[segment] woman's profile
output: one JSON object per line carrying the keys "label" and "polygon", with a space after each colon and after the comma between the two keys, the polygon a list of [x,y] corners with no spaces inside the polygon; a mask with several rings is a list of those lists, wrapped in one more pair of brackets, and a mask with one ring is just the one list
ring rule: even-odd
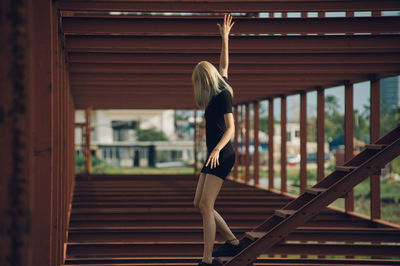
{"label": "woman's profile", "polygon": [[[236,155],[231,140],[235,130],[232,109],[233,90],[228,81],[229,52],[228,51],[229,33],[234,23],[230,14],[225,14],[223,25],[217,24],[219,28],[222,39],[222,46],[220,58],[219,71],[210,63],[206,61],[202,61],[197,64],[193,71],[192,78],[196,105],[200,108],[205,110],[204,115],[206,123],[206,142],[208,154],[201,171],[198,182],[193,203],[195,207],[199,209],[203,220],[203,235],[204,241],[203,260],[197,265],[212,265],[213,257],[226,256],[233,256],[240,252],[243,247],[239,240],[235,237],[222,217],[214,208],[214,204],[217,196],[224,181],[234,165]],[[217,230],[226,241],[218,250],[213,251],[216,232]]]}

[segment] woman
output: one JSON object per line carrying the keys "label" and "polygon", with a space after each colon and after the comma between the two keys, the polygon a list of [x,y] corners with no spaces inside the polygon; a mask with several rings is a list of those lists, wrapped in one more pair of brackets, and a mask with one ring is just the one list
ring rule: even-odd
{"label": "woman", "polygon": [[[228,76],[228,40],[230,30],[234,23],[231,16],[227,14],[224,17],[224,25],[217,24],[219,28],[222,39],[222,46],[220,60],[219,71],[210,63],[206,61],[199,62],[195,68],[192,75],[192,79],[196,104],[200,108],[205,108],[206,132],[206,139],[208,154],[207,159],[202,168],[196,190],[194,201],[194,206],[200,210],[203,220],[203,231],[204,243],[203,260],[197,265],[212,265],[212,257],[225,256],[234,256],[244,248],[240,242],[231,231],[222,217],[214,208],[214,202],[226,177],[231,170],[234,164],[236,155],[232,144],[231,139],[234,134],[234,121],[232,111],[232,103],[233,91],[227,80]],[[214,252],[213,247],[215,239],[216,229],[220,233],[225,240],[224,245]]]}

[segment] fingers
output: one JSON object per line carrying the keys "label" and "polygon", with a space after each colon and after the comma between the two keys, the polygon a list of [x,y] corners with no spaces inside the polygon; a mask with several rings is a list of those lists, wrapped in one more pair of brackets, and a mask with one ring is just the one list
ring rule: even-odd
{"label": "fingers", "polygon": [[228,13],[224,15],[224,27],[228,27],[229,29],[233,26],[234,22],[232,22],[233,17]]}
{"label": "fingers", "polygon": [[210,156],[207,161],[206,164],[206,168],[208,165],[209,164],[210,164],[210,168],[214,168],[218,166],[216,165],[219,165],[219,157],[217,156]]}

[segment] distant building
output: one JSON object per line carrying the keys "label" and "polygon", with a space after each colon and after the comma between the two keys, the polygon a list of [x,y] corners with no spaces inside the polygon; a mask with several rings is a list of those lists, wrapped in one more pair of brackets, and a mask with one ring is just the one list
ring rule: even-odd
{"label": "distant building", "polygon": [[[193,154],[193,140],[179,140],[176,135],[174,121],[174,110],[161,110],[157,109],[145,110],[93,110],[91,118],[92,131],[91,144],[91,148],[92,154],[104,160],[110,165],[126,167],[148,166],[155,167],[157,163],[178,162],[192,162],[194,157]],[[138,141],[137,134],[137,129],[149,129],[151,128],[161,131],[168,137],[169,141]],[[82,142],[80,129],[75,129],[75,137],[76,153],[81,153],[81,144]],[[85,121],[85,114],[84,110],[77,110],[75,113],[75,122],[80,123]]]}
{"label": "distant building", "polygon": [[385,78],[381,79],[381,84],[380,82],[381,88],[381,98],[385,105],[386,105],[390,108],[399,107],[400,105],[400,76],[395,76],[393,77]]}

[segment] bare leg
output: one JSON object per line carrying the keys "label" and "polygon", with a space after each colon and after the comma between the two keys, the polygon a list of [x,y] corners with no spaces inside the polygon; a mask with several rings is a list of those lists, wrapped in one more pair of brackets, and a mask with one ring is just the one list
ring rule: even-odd
{"label": "bare leg", "polygon": [[[238,244],[239,242],[234,235],[224,220],[218,212],[214,209],[213,211],[215,219],[216,226],[216,230],[220,233],[224,240],[230,240],[234,239],[236,240],[231,241],[232,244]],[[199,209],[199,201],[200,201],[204,185],[204,183],[206,175],[205,173],[200,173],[198,182],[194,199],[193,204],[195,208]]]}
{"label": "bare leg", "polygon": [[229,242],[235,245],[239,244],[239,240],[237,239],[234,238],[236,238],[228,226],[225,221],[218,212],[214,209],[214,216],[215,218],[217,231],[221,234],[224,240],[229,240],[236,239],[235,240]]}
{"label": "bare leg", "polygon": [[217,196],[219,192],[224,180],[214,175],[210,174],[206,174],[203,190],[199,204],[200,211],[203,218],[203,231],[204,241],[203,262],[212,263],[212,252],[215,240],[216,228],[216,223],[214,213],[214,204]]}

